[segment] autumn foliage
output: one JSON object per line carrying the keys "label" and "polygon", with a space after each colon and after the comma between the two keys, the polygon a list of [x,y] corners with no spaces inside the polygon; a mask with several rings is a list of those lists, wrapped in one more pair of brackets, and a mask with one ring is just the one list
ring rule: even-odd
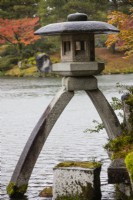
{"label": "autumn foliage", "polygon": [[36,26],[37,26],[39,22],[39,18],[35,17],[37,18],[32,18],[14,19],[10,20],[8,19],[4,19],[0,18],[0,44],[11,43],[9,44],[19,45],[23,44],[26,45],[30,44],[39,39],[39,37],[34,35],[34,30]]}
{"label": "autumn foliage", "polygon": [[126,56],[128,57],[132,55],[133,55],[133,9],[130,9],[130,14],[128,15],[121,12],[117,11],[112,12],[108,17],[108,23],[112,24],[116,26],[117,26],[120,31],[120,33],[118,34],[113,34],[109,35],[107,41],[106,40],[107,47],[111,47],[111,45],[116,44],[118,49],[121,51],[124,51]]}

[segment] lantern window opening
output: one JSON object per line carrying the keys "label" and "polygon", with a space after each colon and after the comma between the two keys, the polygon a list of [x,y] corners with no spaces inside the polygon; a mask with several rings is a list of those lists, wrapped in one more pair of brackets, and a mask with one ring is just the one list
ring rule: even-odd
{"label": "lantern window opening", "polygon": [[75,51],[76,55],[82,52],[86,51],[86,41],[80,40],[82,41],[76,41],[75,44]]}
{"label": "lantern window opening", "polygon": [[63,51],[63,55],[68,55],[66,54],[70,53],[71,49],[71,42],[69,41],[63,41],[63,48],[64,46]]}

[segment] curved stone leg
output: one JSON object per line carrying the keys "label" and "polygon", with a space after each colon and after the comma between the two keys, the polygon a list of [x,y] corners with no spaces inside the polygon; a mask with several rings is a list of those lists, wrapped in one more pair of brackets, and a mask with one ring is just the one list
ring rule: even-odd
{"label": "curved stone leg", "polygon": [[52,128],[56,122],[62,112],[73,96],[74,92],[67,92],[63,86],[61,89],[54,98],[45,111],[39,120],[37,124],[33,130],[30,137],[29,138],[21,155],[17,165],[15,169],[10,182],[7,188],[7,191],[10,196],[12,196],[19,192],[20,190],[24,192],[20,192],[21,193],[25,193],[28,185],[28,182],[35,164],[37,159],[44,144]]}
{"label": "curved stone leg", "polygon": [[109,139],[113,139],[121,135],[122,133],[121,127],[118,119],[114,111],[106,99],[102,92],[98,89],[90,91],[87,90],[86,92],[92,101],[98,112],[104,124],[106,130],[109,137]]}

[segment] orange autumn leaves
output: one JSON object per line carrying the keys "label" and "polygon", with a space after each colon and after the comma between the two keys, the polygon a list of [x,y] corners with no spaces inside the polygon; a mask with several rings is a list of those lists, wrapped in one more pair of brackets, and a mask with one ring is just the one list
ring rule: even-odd
{"label": "orange autumn leaves", "polygon": [[133,8],[131,9],[130,10],[130,14],[128,15],[121,12],[117,11],[112,12],[108,17],[108,23],[112,24],[116,26],[117,26],[120,31],[120,33],[118,34],[113,34],[109,35],[107,40],[106,43],[107,47],[109,47],[114,44],[116,44],[118,49],[121,51],[124,51],[126,56],[128,57],[132,55],[133,55]]}
{"label": "orange autumn leaves", "polygon": [[39,39],[39,36],[35,36],[34,33],[34,29],[39,23],[39,18],[37,17],[35,18],[30,18],[16,19],[18,20],[14,19],[8,20],[10,19],[4,19],[0,18],[0,44],[10,43],[11,44],[22,44],[26,45],[30,44]]}

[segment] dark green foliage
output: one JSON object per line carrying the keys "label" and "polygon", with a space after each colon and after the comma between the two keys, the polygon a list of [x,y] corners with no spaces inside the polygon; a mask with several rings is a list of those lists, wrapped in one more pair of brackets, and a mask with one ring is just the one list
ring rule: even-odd
{"label": "dark green foliage", "polygon": [[54,38],[54,40],[52,37],[48,37],[46,38],[42,38],[34,42],[36,43],[29,45],[25,47],[23,51],[23,56],[25,51],[26,51],[30,53],[31,53],[30,56],[34,56],[32,55],[38,52],[46,52],[47,54],[51,54],[59,51],[59,43],[58,38]]}
{"label": "dark green foliage", "polygon": [[131,106],[133,106],[133,94],[131,95],[130,95],[128,99],[126,101],[127,104]]}
{"label": "dark green foliage", "polygon": [[6,18],[10,19],[14,18],[15,19],[28,17],[32,17],[37,14],[37,12],[38,4],[39,0],[1,0],[0,3],[0,18],[8,19]]}
{"label": "dark green foliage", "polygon": [[49,37],[50,38],[42,38],[34,42],[34,44],[26,45],[28,46],[23,46],[22,52],[21,54],[21,58],[23,59],[28,58],[34,56],[35,56],[35,54],[39,52],[42,53],[40,52],[45,52],[49,55],[50,55],[56,52],[59,52],[59,44],[57,44],[57,42],[58,38],[57,38],[53,41],[52,42],[53,38]]}
{"label": "dark green foliage", "polygon": [[78,0],[72,0],[74,1],[69,1],[67,2],[69,3],[65,4],[64,9],[69,13],[73,13],[77,12],[86,13],[88,16],[90,21],[91,20],[105,20],[106,13],[108,5],[108,2],[105,0],[96,0],[98,1],[94,0],[86,0],[82,1]]}
{"label": "dark green foliage", "polygon": [[111,0],[113,1],[109,1],[109,6],[111,10],[116,10],[121,11],[125,13],[129,13],[129,9],[133,7],[133,1],[131,0]]}
{"label": "dark green foliage", "polygon": [[133,144],[133,139],[132,135],[128,134],[128,135],[121,136],[116,138],[115,139],[110,141],[109,143],[105,145],[105,148],[109,150],[110,151],[116,152],[120,151],[126,146],[129,144]]}
{"label": "dark green foliage", "polygon": [[48,24],[53,22],[66,21],[67,19],[67,15],[72,13],[79,12],[88,14],[90,20],[105,20],[108,8],[108,1],[106,0],[82,0],[84,1],[76,0],[61,0],[63,1],[55,0],[50,0],[48,1],[40,0],[38,12],[38,14],[41,18],[41,19],[42,24]]}
{"label": "dark green foliage", "polygon": [[39,5],[38,14],[41,18],[42,25],[43,24],[48,24],[53,22],[66,21],[67,17],[67,15],[73,13],[78,12],[85,13],[89,16],[89,20],[97,20],[99,21],[106,20],[107,12],[111,10],[120,10],[126,12],[128,12],[130,7],[132,7],[133,6],[133,2],[132,1],[124,0],[118,1],[120,0],[111,0],[113,1],[107,0],[62,0],[47,0],[49,1],[40,0]]}
{"label": "dark green foliage", "polygon": [[18,61],[18,57],[13,56],[9,55],[7,56],[3,56],[5,57],[0,58],[0,71],[5,71],[10,69],[15,65],[16,65]]}
{"label": "dark green foliage", "polygon": [[23,59],[21,62],[21,69],[26,69],[32,67],[36,65],[35,57],[30,57],[27,59]]}
{"label": "dark green foliage", "polygon": [[17,50],[16,50],[15,46],[12,46],[8,45],[6,46],[4,47],[6,48],[2,48],[4,49],[0,51],[0,71],[3,72],[7,70],[8,70],[12,69],[14,65],[17,65],[19,58],[17,54]]}
{"label": "dark green foliage", "polygon": [[17,56],[17,50],[15,46],[7,45],[8,46],[4,46],[6,47],[1,50],[0,51],[0,57],[7,56],[8,55],[12,55]]}

